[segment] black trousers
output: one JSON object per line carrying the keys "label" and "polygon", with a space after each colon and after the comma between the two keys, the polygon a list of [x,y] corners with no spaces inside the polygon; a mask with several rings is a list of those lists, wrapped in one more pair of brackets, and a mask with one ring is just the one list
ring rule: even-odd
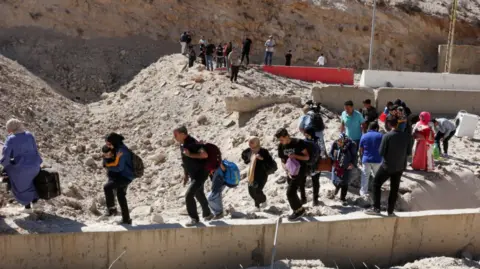
{"label": "black trousers", "polygon": [[189,67],[193,67],[195,59],[191,58],[189,58]]}
{"label": "black trousers", "polygon": [[192,219],[199,220],[195,198],[200,204],[202,208],[203,217],[211,216],[211,212],[208,205],[208,201],[205,195],[204,188],[204,184],[208,177],[208,172],[203,171],[192,177],[190,177],[191,181],[190,185],[187,190],[185,197],[186,205],[188,214]]}
{"label": "black trousers", "polygon": [[253,199],[255,203],[255,207],[259,207],[261,203],[262,203],[266,202],[267,198],[263,191],[263,189],[267,181],[266,179],[264,180],[254,181],[254,185],[252,186],[248,186],[248,190],[249,194]]}
{"label": "black trousers", "polygon": [[240,68],[240,66],[238,66],[232,65],[231,67],[232,73],[230,79],[233,83],[234,80],[236,83],[238,75]]}
{"label": "black trousers", "polygon": [[398,195],[398,192],[403,171],[393,173],[389,173],[382,165],[376,174],[374,178],[373,187],[373,199],[374,205],[373,205],[375,209],[380,209],[381,195],[381,188],[384,183],[390,178],[390,191],[388,200],[388,204],[387,211],[389,214],[393,213]]}
{"label": "black trousers", "polygon": [[445,154],[448,154],[449,141],[454,135],[456,131],[457,130],[453,130],[446,138],[445,135],[445,134],[441,132],[438,132],[435,137],[435,142],[437,145],[439,149],[440,153],[442,153],[442,150],[440,146],[440,141],[443,137],[443,149]]}
{"label": "black trousers", "polygon": [[118,203],[120,207],[122,215],[123,221],[127,221],[130,220],[128,205],[126,197],[126,194],[128,186],[131,182],[128,178],[118,177],[114,178],[110,177],[108,181],[104,186],[104,191],[106,199],[106,204],[108,209],[115,208],[114,191],[116,189]]}
{"label": "black trousers", "polygon": [[249,64],[249,51],[243,51],[242,53],[241,62],[243,63],[244,58],[246,58],[246,62],[248,66]]}
{"label": "black trousers", "polygon": [[299,197],[297,192],[302,189],[301,186],[305,186],[306,177],[305,173],[300,173],[300,174],[292,178],[289,177],[287,180],[288,184],[286,195],[292,210],[295,211],[301,208],[302,207],[302,203]]}
{"label": "black trousers", "polygon": [[[313,188],[313,198],[314,200],[318,200],[319,196],[320,184],[319,178],[320,180],[320,173],[318,173],[313,176],[311,176]],[[299,192],[300,190],[301,200],[307,200],[306,195],[306,178],[304,181],[300,183]]]}

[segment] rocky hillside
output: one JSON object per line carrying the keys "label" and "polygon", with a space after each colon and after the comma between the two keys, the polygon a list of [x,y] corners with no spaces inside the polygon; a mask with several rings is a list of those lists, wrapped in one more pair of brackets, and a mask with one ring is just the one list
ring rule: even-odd
{"label": "rocky hillside", "polygon": [[[195,33],[194,40],[198,40],[201,35],[216,43],[232,40],[235,44],[239,44],[244,33],[249,34],[254,41],[254,62],[261,62],[263,43],[268,35],[272,34],[276,37],[278,45],[276,63],[283,64],[283,53],[290,48],[294,51],[294,64],[312,64],[321,52],[326,54],[330,66],[345,66],[359,69],[367,67],[371,20],[371,0],[267,0],[263,1],[243,0],[202,0],[196,1],[174,0],[126,0],[122,1],[106,0],[55,0],[31,1],[4,0],[0,2],[0,54],[17,61],[42,78],[58,90],[65,90],[71,98],[83,101],[95,100],[102,92],[115,90],[132,79],[139,71],[157,60],[159,56],[180,50],[177,42],[181,32],[191,30]],[[448,27],[447,17],[450,0],[379,0],[374,67],[382,69],[430,71],[437,65],[437,46],[446,42]],[[478,44],[480,35],[480,0],[460,0],[459,15],[462,21],[457,24],[457,44]]]}

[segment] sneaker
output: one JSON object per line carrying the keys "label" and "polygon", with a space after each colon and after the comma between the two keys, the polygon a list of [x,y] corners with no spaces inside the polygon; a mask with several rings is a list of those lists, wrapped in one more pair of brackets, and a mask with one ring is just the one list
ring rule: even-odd
{"label": "sneaker", "polygon": [[31,208],[31,203],[27,204],[29,205],[25,205],[24,209],[26,210],[30,210]]}
{"label": "sneaker", "polygon": [[296,221],[300,219],[304,216],[306,212],[304,208],[302,208],[292,213],[288,218],[289,221]]}
{"label": "sneaker", "polygon": [[202,218],[206,221],[209,221],[213,219],[215,217],[213,216],[215,215],[211,214],[205,217]]}
{"label": "sneaker", "polygon": [[224,212],[220,213],[214,216],[213,219],[214,220],[222,219],[224,217],[224,213],[222,213]]}
{"label": "sneaker", "polygon": [[369,209],[363,212],[368,215],[373,215],[380,216],[381,214],[381,213],[380,209],[373,208]]}
{"label": "sneaker", "polygon": [[267,208],[268,205],[267,202],[263,202],[265,203],[261,203],[259,207],[259,208],[263,209]]}
{"label": "sneaker", "polygon": [[188,227],[193,227],[199,224],[199,220],[197,219],[191,219],[190,222],[186,223],[185,226]]}
{"label": "sneaker", "polygon": [[442,154],[441,156],[445,158],[449,158],[449,155],[446,153]]}

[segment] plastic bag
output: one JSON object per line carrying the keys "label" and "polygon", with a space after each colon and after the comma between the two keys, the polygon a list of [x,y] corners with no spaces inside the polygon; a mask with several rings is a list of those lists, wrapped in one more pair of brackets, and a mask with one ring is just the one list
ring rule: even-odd
{"label": "plastic bag", "polygon": [[288,172],[290,176],[296,176],[299,174],[300,168],[301,167],[299,162],[296,159],[290,158],[289,157],[286,163],[286,167]]}
{"label": "plastic bag", "polygon": [[433,158],[435,159],[439,159],[441,156],[440,152],[440,148],[439,148],[438,144],[435,143],[434,145],[433,154]]}

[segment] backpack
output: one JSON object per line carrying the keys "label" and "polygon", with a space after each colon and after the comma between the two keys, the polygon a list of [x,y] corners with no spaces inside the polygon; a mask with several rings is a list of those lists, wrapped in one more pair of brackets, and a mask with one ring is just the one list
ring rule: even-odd
{"label": "backpack", "polygon": [[222,160],[222,157],[220,149],[215,145],[210,143],[206,143],[205,145],[204,143],[204,148],[208,155],[208,157],[206,160],[205,166],[205,170],[209,172],[210,173],[215,170],[219,167]]}
{"label": "backpack", "polygon": [[145,169],[143,161],[138,155],[131,151],[130,151],[132,159],[132,165],[133,173],[135,178],[139,178],[143,176],[144,175],[144,171]]}
{"label": "backpack", "polygon": [[308,152],[310,157],[308,161],[307,162],[308,165],[316,168],[318,162],[320,158],[320,153],[321,151],[319,145],[313,141],[305,139],[303,141],[306,143]]}
{"label": "backpack", "polygon": [[265,168],[266,172],[267,175],[271,175],[275,173],[277,171],[278,167],[278,166],[275,160],[272,159],[270,163],[265,164]]}
{"label": "backpack", "polygon": [[310,116],[310,122],[309,127],[312,127],[316,132],[320,132],[324,130],[325,128],[324,121],[323,123],[322,115],[319,113],[315,113],[312,115],[313,114],[308,115]]}
{"label": "backpack", "polygon": [[222,163],[223,165],[226,169],[224,173],[224,180],[226,185],[230,187],[234,187],[238,186],[239,183],[241,178],[240,173],[240,171],[238,167],[235,163],[225,160],[223,160]]}

